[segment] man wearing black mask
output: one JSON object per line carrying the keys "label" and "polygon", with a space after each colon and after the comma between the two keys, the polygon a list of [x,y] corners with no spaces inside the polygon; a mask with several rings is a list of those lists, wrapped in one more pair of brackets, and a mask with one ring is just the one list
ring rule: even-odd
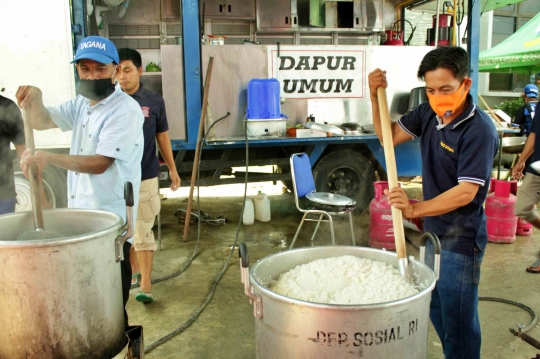
{"label": "man wearing black mask", "polygon": [[[99,36],[91,36],[82,40],[78,46],[74,60],[80,79],[79,96],[56,107],[44,107],[41,90],[32,86],[20,86],[16,95],[18,103],[25,113],[34,129],[39,130],[59,128],[63,131],[73,130],[70,155],[59,154],[39,150],[32,154],[28,148],[22,155],[21,166],[26,176],[29,164],[36,163],[41,174],[47,165],[54,165],[68,170],[68,207],[103,210],[116,213],[126,220],[126,212],[123,189],[125,181],[133,183],[134,201],[133,222],[136,220],[141,174],[140,166],[144,144],[142,127],[144,120],[140,107],[136,101],[114,84],[114,78],[119,62],[118,54],[115,45],[107,39]],[[131,280],[131,269],[129,255],[131,244],[127,241],[123,248],[124,258],[121,264],[122,276],[122,287],[125,305],[128,299]]]}

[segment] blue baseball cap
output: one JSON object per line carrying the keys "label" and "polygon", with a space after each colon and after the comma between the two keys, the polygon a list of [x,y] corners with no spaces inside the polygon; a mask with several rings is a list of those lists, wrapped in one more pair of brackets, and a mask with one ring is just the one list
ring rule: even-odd
{"label": "blue baseball cap", "polygon": [[77,62],[83,59],[88,59],[96,61],[103,64],[108,64],[112,62],[119,64],[119,56],[115,45],[110,40],[100,36],[90,36],[82,39],[77,48],[75,57],[71,63]]}
{"label": "blue baseball cap", "polygon": [[529,84],[524,87],[523,92],[525,95],[526,96],[530,98],[537,98],[538,96],[538,88],[536,85],[532,84]]}

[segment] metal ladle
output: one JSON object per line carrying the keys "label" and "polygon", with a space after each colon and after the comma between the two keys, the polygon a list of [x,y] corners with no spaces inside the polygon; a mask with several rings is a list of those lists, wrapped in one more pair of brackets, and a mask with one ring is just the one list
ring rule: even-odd
{"label": "metal ladle", "polygon": [[[16,240],[38,240],[60,238],[64,236],[53,232],[45,231],[45,229],[40,194],[43,187],[42,180],[37,164],[33,163],[29,167],[28,171],[30,187],[34,225],[35,231],[26,232],[20,235]],[[28,110],[24,107],[22,110],[23,116],[24,130],[26,147],[30,149],[32,154],[35,152],[35,147],[33,133],[33,129],[29,122],[29,117]]]}

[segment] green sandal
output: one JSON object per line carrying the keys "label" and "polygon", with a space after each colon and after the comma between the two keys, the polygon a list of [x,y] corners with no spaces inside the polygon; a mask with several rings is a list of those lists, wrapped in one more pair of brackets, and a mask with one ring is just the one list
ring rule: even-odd
{"label": "green sandal", "polygon": [[136,300],[145,304],[153,302],[155,299],[155,298],[152,292],[147,292],[139,291],[135,298]]}
{"label": "green sandal", "polygon": [[132,274],[131,287],[133,288],[139,286],[140,282],[141,274],[140,272],[138,273]]}

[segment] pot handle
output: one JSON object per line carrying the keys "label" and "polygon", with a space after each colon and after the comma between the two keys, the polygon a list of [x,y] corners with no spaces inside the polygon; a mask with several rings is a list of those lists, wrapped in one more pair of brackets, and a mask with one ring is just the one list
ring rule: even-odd
{"label": "pot handle", "polygon": [[259,295],[253,294],[253,287],[250,283],[249,274],[249,258],[246,245],[244,242],[241,242],[239,246],[240,269],[241,277],[241,281],[244,285],[244,294],[249,298],[250,302],[253,306],[254,312],[254,317],[259,318],[263,318],[262,303],[262,299]]}
{"label": "pot handle", "polygon": [[439,278],[440,268],[440,264],[441,246],[440,241],[438,237],[435,233],[431,232],[424,232],[420,239],[420,261],[425,264],[425,245],[428,239],[430,240],[434,248],[434,254],[435,252],[434,261],[434,271],[437,281]]}
{"label": "pot handle", "polygon": [[133,222],[133,214],[134,198],[132,182],[127,181],[124,186],[124,197],[126,204],[126,217],[127,221],[119,230],[119,236],[116,237],[115,242],[115,257],[117,263],[124,260],[123,250],[123,246],[126,241],[133,236],[134,229]]}
{"label": "pot handle", "polygon": [[249,258],[246,245],[244,242],[241,242],[239,246],[239,257],[241,261],[241,267],[244,268],[249,268]]}

